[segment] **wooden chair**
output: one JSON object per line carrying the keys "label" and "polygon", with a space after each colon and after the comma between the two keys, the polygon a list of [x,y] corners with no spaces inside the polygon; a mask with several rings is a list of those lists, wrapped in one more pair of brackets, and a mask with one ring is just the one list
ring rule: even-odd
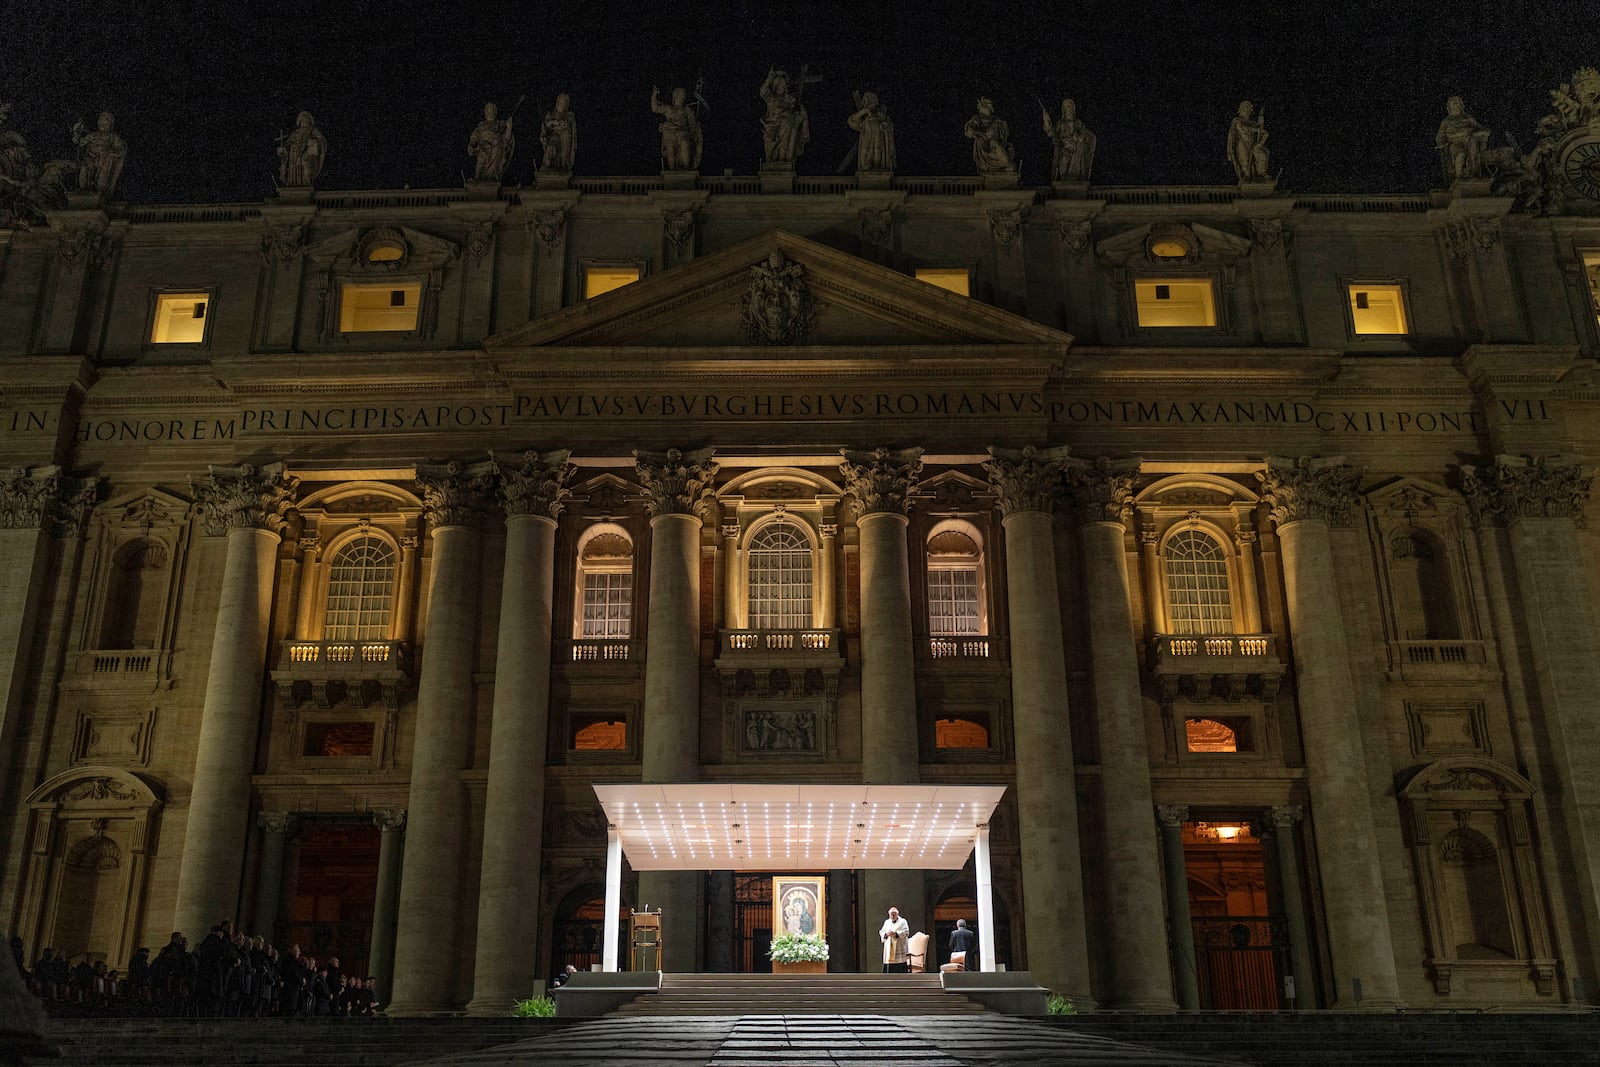
{"label": "wooden chair", "polygon": [[930,938],[928,934],[920,931],[911,935],[908,941],[908,950],[909,970],[913,973],[924,973],[926,969],[927,949]]}
{"label": "wooden chair", "polygon": [[952,953],[950,962],[940,965],[940,972],[958,972],[966,970],[965,962],[967,954],[965,950]]}

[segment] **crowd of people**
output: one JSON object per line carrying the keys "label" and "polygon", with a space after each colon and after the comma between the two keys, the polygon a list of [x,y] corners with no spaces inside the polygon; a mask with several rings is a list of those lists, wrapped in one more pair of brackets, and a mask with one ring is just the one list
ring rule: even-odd
{"label": "crowd of people", "polygon": [[187,937],[176,931],[153,959],[148,948],[138,948],[123,975],[87,953],[77,963],[47,947],[29,968],[21,938],[11,938],[10,949],[17,968],[34,993],[61,1012],[78,1010],[100,1014],[218,1017],[371,1017],[379,1011],[374,977],[345,975],[336,956],[319,959],[304,955],[297,943],[282,953],[262,937],[238,932],[230,921],[222,921],[191,951]]}

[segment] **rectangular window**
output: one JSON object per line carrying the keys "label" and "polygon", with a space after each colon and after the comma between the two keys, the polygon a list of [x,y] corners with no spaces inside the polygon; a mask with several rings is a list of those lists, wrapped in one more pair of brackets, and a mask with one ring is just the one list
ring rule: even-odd
{"label": "rectangular window", "polygon": [[919,280],[939,287],[962,296],[970,296],[970,271],[965,268],[917,268],[914,276]]}
{"label": "rectangular window", "polygon": [[601,638],[626,639],[630,636],[632,572],[628,571],[614,572],[586,571],[584,575],[581,638]]}
{"label": "rectangular window", "polygon": [[636,282],[641,278],[640,267],[629,265],[623,266],[589,266],[584,268],[584,299],[586,300]]}
{"label": "rectangular window", "polygon": [[207,292],[174,292],[157,294],[150,340],[154,344],[198,344],[204,341],[210,298]]}
{"label": "rectangular window", "polygon": [[1138,326],[1143,327],[1215,327],[1217,323],[1213,284],[1211,278],[1191,278],[1166,277],[1135,279],[1135,286]]}
{"label": "rectangular window", "polygon": [[1398,284],[1382,284],[1352,283],[1347,287],[1354,334],[1359,335],[1405,335],[1408,331],[1403,296],[1403,287]]}
{"label": "rectangular window", "polygon": [[398,332],[411,331],[417,328],[422,286],[417,282],[381,282],[377,283],[348,283],[341,286],[340,307],[340,331],[345,333],[362,332]]}
{"label": "rectangular window", "polygon": [[928,573],[929,619],[929,634],[935,637],[977,635],[982,632],[978,595],[978,573],[976,567],[930,569]]}

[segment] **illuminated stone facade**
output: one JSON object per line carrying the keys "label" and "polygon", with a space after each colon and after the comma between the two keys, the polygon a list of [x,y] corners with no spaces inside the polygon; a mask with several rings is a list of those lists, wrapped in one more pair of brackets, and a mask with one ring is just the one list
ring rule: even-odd
{"label": "illuminated stone facade", "polygon": [[[1600,631],[1589,472],[1600,449],[1595,293],[1600,218],[1581,204],[1538,217],[1468,181],[1435,195],[1291,196],[1266,187],[1005,189],[979,179],[899,178],[883,187],[801,176],[777,194],[754,178],[576,179],[564,189],[304,193],[256,204],[149,208],[79,200],[32,230],[0,231],[0,686],[0,916],[27,943],[110,958],[229,917],[275,937],[354,936],[400,1011],[499,1011],[562,960],[602,879],[606,828],[589,785],[598,781],[954,782],[1012,785],[991,830],[1003,962],[1086,1004],[1152,1010],[1230,1006],[1229,981],[1278,1008],[1292,974],[1298,1007],[1550,1007],[1594,999],[1600,977]],[[729,872],[629,877],[628,903],[664,906],[668,969],[732,969],[748,939]],[[892,902],[921,930],[972,890],[970,873],[827,872],[836,968],[876,966],[871,932]],[[358,915],[314,866],[339,850],[374,888]]]}

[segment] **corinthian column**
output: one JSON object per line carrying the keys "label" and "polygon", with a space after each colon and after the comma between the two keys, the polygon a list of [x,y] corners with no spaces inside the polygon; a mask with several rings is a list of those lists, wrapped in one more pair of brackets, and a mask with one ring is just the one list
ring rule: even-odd
{"label": "corinthian column", "polygon": [[[638,477],[646,492],[652,530],[643,733],[642,779],[646,782],[689,782],[699,778],[699,726],[700,636],[699,597],[701,517],[697,514],[699,499],[709,491],[718,467],[709,448],[685,453],[674,448],[662,454],[635,450]],[[641,872],[640,901],[663,908],[664,970],[683,972],[696,970],[699,874],[693,872]]]}
{"label": "corinthian column", "polygon": [[[918,728],[908,560],[906,502],[922,466],[920,448],[893,450],[881,447],[871,452],[844,450],[840,469],[849,492],[855,496],[860,555],[861,741],[863,781],[869,784],[915,783],[919,777]],[[891,905],[899,908],[914,928],[927,928],[920,871],[870,870],[862,873],[861,912],[858,929],[875,930]],[[859,939],[862,968],[874,969],[881,945],[864,937]]]}
{"label": "corinthian column", "polygon": [[238,902],[243,854],[249,827],[250,780],[259,728],[275,559],[280,532],[297,484],[278,463],[268,466],[210,467],[209,478],[191,487],[210,534],[226,534],[226,554],[186,820],[173,926],[195,938],[220,919],[233,917]]}
{"label": "corinthian column", "polygon": [[1267,470],[1257,473],[1281,543],[1287,607],[1292,636],[1297,693],[1334,981],[1330,1006],[1350,1010],[1394,1010],[1400,1003],[1366,762],[1356,710],[1356,693],[1334,565],[1330,524],[1349,525],[1361,473],[1338,458],[1269,461]]}
{"label": "corinthian column", "polygon": [[1138,461],[1116,463],[1103,458],[1091,463],[1074,463],[1065,468],[1065,481],[1081,545],[1102,778],[1106,915],[1113,975],[1111,1005],[1122,1010],[1169,1012],[1175,1010],[1166,941],[1159,917],[1164,914],[1157,836],[1150,815],[1153,807],[1142,693],[1124,544],[1125,524],[1130,512]]}
{"label": "corinthian column", "polygon": [[983,466],[996,489],[1003,516],[1009,619],[1013,728],[1015,736],[1018,820],[1029,969],[1043,986],[1061,992],[1079,1005],[1092,1006],[1084,913],[1075,766],[1071,745],[1064,648],[1051,513],[1061,489],[1061,464],[1067,459],[1067,448],[1012,451],[991,446],[992,459]]}
{"label": "corinthian column", "polygon": [[455,978],[462,899],[463,829],[468,824],[469,802],[460,774],[468,764],[473,708],[473,672],[476,648],[479,535],[476,525],[488,486],[488,465],[465,467],[453,462],[445,466],[417,465],[417,479],[433,544],[430,591],[422,645],[407,821],[406,846],[396,924],[392,1014],[413,1015],[451,1010],[458,1003]]}
{"label": "corinthian column", "polygon": [[1554,822],[1552,836],[1564,837],[1569,857],[1559,865],[1577,897],[1590,935],[1578,971],[1600,976],[1600,836],[1600,779],[1594,754],[1600,751],[1600,627],[1584,575],[1588,567],[1577,526],[1592,490],[1593,472],[1555,458],[1498,456],[1493,463],[1468,469],[1463,486],[1485,541],[1503,541],[1508,548],[1517,579],[1512,594],[1527,625],[1530,681],[1537,694],[1529,710],[1542,744],[1530,776],[1545,783],[1544,802]]}
{"label": "corinthian column", "polygon": [[547,735],[549,714],[555,532],[573,470],[566,450],[542,454],[527,452],[518,462],[494,464],[507,525],[484,826],[473,998],[467,1009],[474,1014],[503,1016],[510,1001],[528,996],[541,965],[533,949],[537,939]]}

